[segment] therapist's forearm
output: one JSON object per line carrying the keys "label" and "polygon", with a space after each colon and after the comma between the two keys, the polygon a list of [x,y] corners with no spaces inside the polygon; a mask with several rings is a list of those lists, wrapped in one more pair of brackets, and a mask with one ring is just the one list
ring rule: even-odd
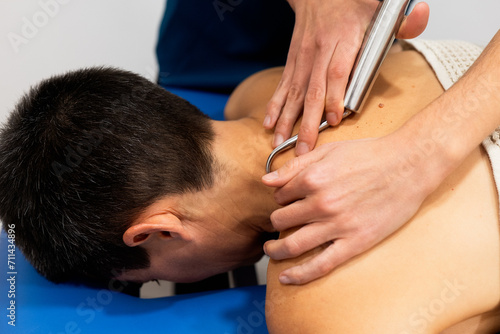
{"label": "therapist's forearm", "polygon": [[[395,134],[406,149],[407,154],[403,154],[415,167],[425,178],[434,177],[436,187],[443,178],[462,162],[464,158],[488,136],[500,123],[500,32],[498,32],[475,63],[461,79],[446,92],[410,120]],[[415,149],[421,150],[421,155],[424,159],[417,159]]]}

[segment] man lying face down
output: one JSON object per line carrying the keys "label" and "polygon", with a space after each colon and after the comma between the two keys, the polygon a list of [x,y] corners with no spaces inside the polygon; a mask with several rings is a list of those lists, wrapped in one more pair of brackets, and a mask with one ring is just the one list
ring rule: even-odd
{"label": "man lying face down", "polygon": [[77,71],[45,80],[35,87],[19,102],[1,133],[0,143],[0,212],[4,227],[15,223],[17,245],[40,274],[55,282],[77,279],[103,280],[116,277],[137,281],[164,279],[179,282],[195,281],[239,266],[256,262],[262,255],[263,233],[273,231],[268,216],[276,206],[270,197],[252,195],[253,191],[270,194],[264,186],[250,177],[255,172],[260,179],[267,152],[234,150],[232,145],[253,130],[243,124],[228,126],[231,122],[219,122],[215,125],[194,106],[135,74],[111,68],[91,68]]}
{"label": "man lying face down", "polygon": [[[108,68],[91,68],[55,77],[41,83],[20,101],[0,134],[0,216],[5,228],[15,223],[16,243],[36,269],[47,278],[57,282],[76,279],[104,280],[112,278],[134,281],[163,279],[180,282],[194,281],[259,260],[266,234],[274,231],[269,217],[278,207],[273,197],[274,191],[262,183],[265,161],[270,152],[273,133],[262,129],[265,108],[281,77],[282,69],[272,69],[253,75],[236,88],[225,107],[226,122],[211,121],[190,104],[132,73]],[[326,244],[294,258],[270,262],[267,276],[266,320],[270,333],[374,333],[435,333],[477,315],[488,333],[497,332],[500,300],[500,241],[497,191],[488,157],[478,146],[463,163],[423,202],[420,210],[401,228],[369,250],[311,283],[299,286],[279,284],[279,272],[293,266],[305,264],[323,250],[341,251],[343,238],[325,233]],[[340,126],[328,128],[319,135],[316,152],[335,152],[335,160],[349,154],[360,155],[368,142],[373,151],[391,141],[394,134],[405,130],[404,123],[443,93],[443,84],[433,70],[454,61],[462,61],[463,47],[425,42],[419,46],[441,50],[443,59],[427,60],[413,49],[388,54],[362,112],[345,119]],[[273,168],[295,163],[293,149],[276,156]],[[408,157],[392,155],[387,160],[426,158],[425,151],[415,145],[414,155]],[[392,177],[385,180],[386,187],[406,176],[411,169],[396,170]],[[359,191],[377,194],[378,185],[365,184]],[[282,243],[295,233],[287,229],[280,236]],[[439,309],[430,317],[420,318],[421,312]],[[300,195],[287,201],[301,204]],[[454,333],[476,333],[460,329]],[[357,219],[355,208],[348,212]],[[406,194],[396,193],[394,201]],[[397,145],[412,145],[411,140]]]}

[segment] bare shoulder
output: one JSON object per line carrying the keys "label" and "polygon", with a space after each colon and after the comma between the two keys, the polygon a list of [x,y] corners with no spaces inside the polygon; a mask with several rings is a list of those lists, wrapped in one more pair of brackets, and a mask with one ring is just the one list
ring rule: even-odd
{"label": "bare shoulder", "polygon": [[[268,268],[266,318],[270,333],[276,334],[283,333],[438,333],[455,324],[481,314],[480,328],[485,328],[485,332],[495,332],[500,300],[500,236],[498,206],[498,198],[489,161],[483,149],[479,146],[426,200],[413,218],[401,229],[375,247],[351,260],[324,277],[303,286],[287,286],[279,283],[278,276],[282,270],[305,262],[315,256],[319,250],[313,250],[295,259],[271,261]],[[320,135],[319,144],[334,141],[383,136],[393,131],[442,93],[442,87],[423,57],[415,51],[405,51],[389,55],[382,66],[380,73],[362,112],[344,120],[341,126],[327,129]],[[292,157],[292,151],[276,158],[276,167]],[[463,330],[448,333],[470,333]],[[294,232],[286,231],[281,237]]]}
{"label": "bare shoulder", "polygon": [[285,333],[416,333],[435,334],[463,321],[480,314],[468,328],[481,328],[485,331],[464,331],[462,324],[445,333],[495,333],[499,328],[498,323],[500,296],[500,235],[498,219],[497,195],[489,162],[483,149],[478,146],[455,172],[451,174],[435,192],[429,196],[415,216],[399,231],[370,250],[349,261],[322,278],[301,286],[281,285],[278,280],[279,273],[286,268],[303,263],[318,254],[319,248],[297,258],[280,261],[270,261],[267,280],[266,317],[270,333],[274,334]]}
{"label": "bare shoulder", "polygon": [[263,117],[265,106],[272,96],[280,80],[283,69],[282,67],[276,67],[257,72],[246,79],[237,86],[231,95],[226,105],[224,112],[225,118],[228,120],[235,120],[252,115],[254,116]]}

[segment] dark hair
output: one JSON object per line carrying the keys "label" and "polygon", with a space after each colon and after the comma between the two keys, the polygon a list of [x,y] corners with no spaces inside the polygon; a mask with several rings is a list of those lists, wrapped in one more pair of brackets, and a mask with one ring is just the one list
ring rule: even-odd
{"label": "dark hair", "polygon": [[213,184],[213,159],[210,148],[214,134],[208,118],[191,104],[133,73],[111,68],[91,68],[79,70],[42,81],[20,100],[0,133],[0,216],[5,230],[15,225],[15,240],[17,245],[40,274],[55,282],[84,279],[106,279],[115,277],[121,270],[145,268],[149,266],[149,256],[142,247],[127,247],[122,240],[123,233],[146,207],[165,195],[200,190]]}

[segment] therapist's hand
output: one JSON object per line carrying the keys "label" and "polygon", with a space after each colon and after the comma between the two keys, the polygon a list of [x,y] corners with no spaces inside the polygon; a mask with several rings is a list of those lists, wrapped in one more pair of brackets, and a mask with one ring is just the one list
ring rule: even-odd
{"label": "therapist's hand", "polygon": [[[304,154],[314,148],[318,133],[318,129],[324,110],[329,124],[334,125],[339,123],[344,110],[343,101],[348,79],[368,25],[379,2],[374,0],[288,0],[295,13],[296,21],[286,64],[281,80],[267,107],[265,120],[263,125],[267,129],[275,128],[273,147],[277,146],[290,137],[293,126],[304,109],[296,151],[297,155]],[[426,28],[429,12],[427,4],[421,3],[416,5],[412,12],[405,20],[397,36],[404,39],[418,36]]]}
{"label": "therapist's hand", "polygon": [[[439,184],[444,174],[440,168],[433,165],[429,168],[415,165],[411,155],[412,153],[400,139],[393,136],[379,138],[329,143],[320,146],[308,153],[291,160],[278,170],[263,177],[263,181],[267,186],[276,187],[275,198],[278,204],[285,206],[272,213],[271,220],[274,227],[280,232],[296,226],[302,226],[297,230],[283,239],[268,241],[263,248],[272,259],[279,260],[296,257],[319,246],[324,246],[320,253],[305,263],[288,269],[280,274],[279,279],[283,284],[302,284],[321,277],[343,262],[369,249],[398,229],[413,216],[423,201]],[[427,163],[423,158],[422,164]]]}

